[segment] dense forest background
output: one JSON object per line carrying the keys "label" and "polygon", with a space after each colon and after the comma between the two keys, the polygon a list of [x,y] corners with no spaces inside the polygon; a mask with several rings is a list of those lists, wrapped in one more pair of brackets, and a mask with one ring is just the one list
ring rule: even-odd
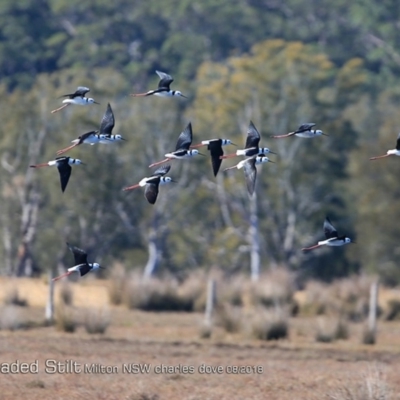
{"label": "dense forest background", "polygon": [[[396,157],[370,162],[369,157],[382,154],[394,146],[400,126],[400,88],[397,83],[400,70],[400,3],[396,1],[359,0],[355,1],[247,0],[240,1],[206,0],[199,2],[184,0],[91,1],[63,0],[3,0],[0,4],[0,112],[3,130],[0,139],[0,273],[21,276],[37,275],[53,267],[63,270],[72,261],[64,241],[86,248],[95,259],[110,268],[119,261],[129,269],[140,269],[147,274],[168,272],[180,277],[197,268],[221,268],[229,274],[241,271],[256,277],[259,271],[284,266],[298,272],[301,278],[315,277],[328,280],[360,271],[379,274],[387,284],[399,284],[400,226],[394,223],[400,216],[398,174],[400,162]],[[262,133],[262,144],[279,154],[271,158],[277,163],[260,166],[255,197],[248,198],[242,171],[221,172],[214,178],[208,156],[173,162],[170,174],[178,183],[162,187],[155,207],[147,203],[141,190],[125,193],[121,189],[150,174],[149,164],[174,149],[178,135],[190,120],[193,124],[194,142],[214,138],[228,138],[242,146],[250,119]],[[67,155],[83,160],[88,165],[75,167],[65,194],[60,191],[58,174],[54,169],[32,170],[29,165],[54,159],[55,152],[86,131],[97,129],[109,101],[117,118],[114,132],[123,135],[128,141],[106,146],[78,146]],[[340,248],[324,248],[305,254],[299,250],[323,238],[322,223],[327,214],[340,232],[354,238],[357,243]],[[173,88],[181,90],[190,99],[132,98],[128,94],[153,88],[158,81],[155,69],[170,73],[175,79]],[[60,105],[59,96],[81,85],[91,87],[90,95],[102,105],[71,107],[53,115],[49,112]],[[330,137],[273,139],[268,136],[287,133],[303,122],[314,122]]]}

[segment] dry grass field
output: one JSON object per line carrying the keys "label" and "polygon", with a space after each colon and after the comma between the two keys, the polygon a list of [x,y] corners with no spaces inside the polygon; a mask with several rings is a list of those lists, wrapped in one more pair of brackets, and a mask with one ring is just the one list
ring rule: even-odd
{"label": "dry grass field", "polygon": [[[336,399],[341,400],[400,399],[400,321],[379,320],[377,342],[374,346],[361,344],[364,322],[348,322],[348,339],[325,343],[315,341],[317,327],[329,323],[329,316],[301,315],[289,318],[289,336],[285,339],[274,341],[255,340],[243,330],[238,332],[228,332],[220,326],[214,327],[210,338],[200,338],[203,314],[198,312],[146,312],[128,309],[125,305],[110,306],[108,290],[109,281],[88,279],[70,285],[73,295],[72,313],[78,324],[74,333],[57,330],[55,326],[42,326],[47,290],[44,280],[14,279],[1,279],[0,283],[3,289],[0,295],[0,304],[4,304],[7,294],[17,287],[20,298],[26,301],[27,306],[2,306],[2,319],[7,312],[26,325],[24,329],[1,329],[0,334],[1,371],[0,376],[0,399],[115,399],[140,400],[185,399],[189,400],[219,399]],[[88,334],[83,326],[86,314],[93,309],[105,309],[111,323],[104,334]],[[16,362],[31,364],[32,372],[24,373],[20,364],[18,373],[6,373],[6,369]],[[397,295],[396,291],[381,291],[381,298],[385,300]],[[304,302],[304,292],[295,295]],[[55,292],[59,300],[60,283]]]}

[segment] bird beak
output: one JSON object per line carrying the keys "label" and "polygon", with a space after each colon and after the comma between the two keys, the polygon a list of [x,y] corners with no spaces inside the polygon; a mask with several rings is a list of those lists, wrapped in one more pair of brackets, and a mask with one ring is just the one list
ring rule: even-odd
{"label": "bird beak", "polygon": [[276,155],[278,154],[270,150],[269,153]]}
{"label": "bird beak", "polygon": [[188,97],[183,95],[182,93],[180,96],[186,98],[187,100]]}
{"label": "bird beak", "polygon": [[126,141],[128,140],[121,137],[121,140]]}
{"label": "bird beak", "polygon": [[98,267],[101,269],[106,269],[106,267],[100,266]]}
{"label": "bird beak", "polygon": [[198,155],[205,156],[206,156],[206,155],[199,152]]}
{"label": "bird beak", "polygon": [[329,134],[323,133],[322,134],[322,135],[327,136],[329,136]]}
{"label": "bird beak", "polygon": [[236,147],[238,147],[236,144],[231,142],[230,144]]}
{"label": "bird beak", "polygon": [[267,162],[274,163],[276,163],[270,160]]}
{"label": "bird beak", "polygon": [[171,181],[169,182],[173,183],[177,183],[177,181],[171,179]]}
{"label": "bird beak", "polygon": [[349,242],[355,244],[357,243],[354,241]]}
{"label": "bird beak", "polygon": [[92,103],[100,105],[100,103],[99,103],[95,101]]}
{"label": "bird beak", "polygon": [[85,165],[86,166],[88,164],[81,162],[81,165]]}

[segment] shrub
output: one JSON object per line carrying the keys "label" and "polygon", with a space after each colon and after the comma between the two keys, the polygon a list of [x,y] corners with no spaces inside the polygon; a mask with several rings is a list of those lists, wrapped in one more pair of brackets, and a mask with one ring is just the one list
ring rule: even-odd
{"label": "shrub", "polygon": [[73,301],[73,291],[70,283],[69,282],[64,280],[62,284],[61,285],[59,293],[60,302],[64,305],[68,305],[68,306],[72,305]]}
{"label": "shrub", "polygon": [[109,282],[108,291],[110,303],[113,305],[120,305],[123,301],[124,294],[126,281],[127,277],[124,267],[120,264],[116,264],[112,270]]}
{"label": "shrub", "polygon": [[241,310],[237,307],[232,306],[229,304],[222,304],[217,307],[216,312],[216,323],[223,328],[226,332],[233,333],[237,332],[240,330],[242,323],[242,317]]}
{"label": "shrub", "polygon": [[108,310],[94,309],[96,310],[88,310],[85,316],[84,325],[87,333],[92,334],[104,334],[110,324],[110,315]]}
{"label": "shrub", "polygon": [[55,318],[55,324],[57,329],[61,331],[72,333],[76,330],[77,324],[77,322],[72,309],[71,308],[64,305],[59,305],[57,308]]}
{"label": "shrub", "polygon": [[7,291],[5,295],[4,302],[7,305],[13,305],[22,307],[26,307],[28,304],[27,300],[19,297],[19,292],[17,288],[13,287],[8,290]]}
{"label": "shrub", "polygon": [[20,312],[16,306],[14,305],[8,305],[4,307],[3,307],[0,314],[0,329],[3,330],[9,330],[13,331],[18,329],[22,327]]}
{"label": "shrub", "polygon": [[261,317],[254,317],[251,323],[251,333],[254,338],[261,340],[276,340],[283,339],[288,337],[289,329],[288,319],[282,315],[278,315],[270,313]]}
{"label": "shrub", "polygon": [[400,300],[398,299],[393,299],[388,302],[388,310],[385,316],[385,319],[389,321],[396,320],[400,319]]}
{"label": "shrub", "polygon": [[165,281],[163,281],[156,279],[151,279],[147,281],[131,281],[126,290],[125,299],[128,308],[133,309],[138,309],[146,311],[193,311],[193,304],[192,299],[180,296],[177,290],[178,286],[176,281],[170,279]]}

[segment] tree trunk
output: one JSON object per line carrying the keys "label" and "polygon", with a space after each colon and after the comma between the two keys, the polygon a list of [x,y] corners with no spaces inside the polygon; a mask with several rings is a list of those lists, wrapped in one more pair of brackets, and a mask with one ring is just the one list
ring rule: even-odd
{"label": "tree trunk", "polygon": [[53,322],[54,318],[54,283],[52,280],[54,276],[53,273],[53,268],[49,268],[48,273],[48,279],[49,283],[48,294],[47,302],[45,312],[45,318],[47,323],[50,324]]}
{"label": "tree trunk", "polygon": [[261,258],[260,255],[259,232],[258,220],[257,209],[257,197],[256,192],[249,198],[250,210],[250,224],[248,234],[248,240],[250,247],[250,260],[251,276],[251,280],[254,282],[258,281],[260,273],[260,262]]}

